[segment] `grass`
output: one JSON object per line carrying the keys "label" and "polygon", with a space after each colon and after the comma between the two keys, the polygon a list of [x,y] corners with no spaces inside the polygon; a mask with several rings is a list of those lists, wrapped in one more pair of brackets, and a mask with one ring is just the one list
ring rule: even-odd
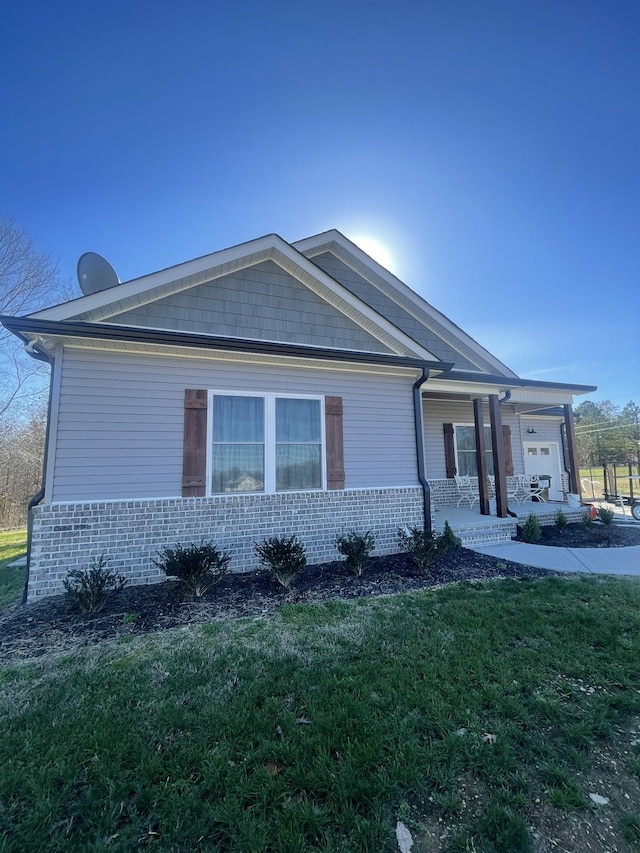
{"label": "grass", "polygon": [[[640,585],[633,581],[608,578],[552,579],[471,583],[404,596],[311,606],[287,604],[274,618],[219,621],[17,664],[0,669],[0,768],[0,851],[128,851],[146,847],[160,851],[381,851],[397,849],[393,831],[398,813],[419,827],[418,803],[428,802],[436,815],[459,814],[463,785],[484,793],[479,812],[464,818],[449,850],[527,851],[530,847],[527,816],[534,795],[546,797],[551,808],[580,811],[589,805],[575,775],[589,765],[591,748],[608,737],[617,723],[640,711]],[[637,815],[619,815],[621,829],[631,838],[637,831]]]}
{"label": "grass", "polygon": [[0,611],[9,605],[15,603],[20,597],[25,581],[25,568],[9,568],[8,564],[20,556],[26,553],[26,531],[22,530],[0,532]]}

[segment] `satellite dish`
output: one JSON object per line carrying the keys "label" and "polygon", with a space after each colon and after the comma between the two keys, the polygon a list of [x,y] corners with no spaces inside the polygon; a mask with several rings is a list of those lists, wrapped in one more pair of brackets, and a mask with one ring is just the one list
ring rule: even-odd
{"label": "satellite dish", "polygon": [[84,295],[87,295],[113,287],[120,283],[117,273],[105,258],[95,252],[87,252],[80,257],[77,266],[77,276],[80,287]]}

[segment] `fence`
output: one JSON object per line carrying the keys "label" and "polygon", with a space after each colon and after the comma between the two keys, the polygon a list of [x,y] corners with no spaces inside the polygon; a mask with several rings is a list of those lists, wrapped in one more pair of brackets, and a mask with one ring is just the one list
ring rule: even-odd
{"label": "fence", "polygon": [[604,499],[605,487],[609,495],[616,495],[620,493],[626,496],[640,496],[640,481],[629,480],[630,476],[637,476],[640,472],[636,463],[620,464],[606,464],[606,482],[605,478],[605,467],[591,468],[580,468],[580,476],[583,499],[592,500]]}

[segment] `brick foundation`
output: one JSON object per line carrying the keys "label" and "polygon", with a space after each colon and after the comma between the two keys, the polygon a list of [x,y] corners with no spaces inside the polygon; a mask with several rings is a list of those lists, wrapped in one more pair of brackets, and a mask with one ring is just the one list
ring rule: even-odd
{"label": "brick foundation", "polygon": [[151,563],[157,551],[167,546],[212,541],[231,554],[230,571],[249,571],[258,567],[253,543],[275,535],[297,535],[305,545],[308,563],[312,564],[336,559],[335,537],[348,530],[372,531],[376,539],[375,555],[396,553],[398,526],[422,526],[423,516],[422,490],[418,488],[400,488],[214,497],[200,498],[69,503],[37,506],[33,511],[33,528],[28,601],[63,592],[63,580],[69,570],[88,568],[94,559],[104,556],[108,567],[123,574],[131,585],[159,582],[166,576]]}

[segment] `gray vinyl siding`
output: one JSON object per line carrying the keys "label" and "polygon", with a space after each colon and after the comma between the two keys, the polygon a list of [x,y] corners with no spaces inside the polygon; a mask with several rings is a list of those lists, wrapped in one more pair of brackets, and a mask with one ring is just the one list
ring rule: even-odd
{"label": "gray vinyl siding", "polygon": [[252,267],[172,295],[138,308],[109,317],[109,322],[138,327],[148,327],[243,338],[375,352],[391,352],[387,347],[270,260]]}
{"label": "gray vinyl siding", "polygon": [[[449,401],[431,400],[423,399],[426,474],[427,480],[446,478],[443,423],[464,424],[474,424],[472,403],[463,401]],[[502,423],[511,426],[511,442],[515,474],[523,473],[522,438],[517,414],[507,405],[502,408]],[[484,426],[490,426],[488,406],[484,404]]]}
{"label": "gray vinyl siding", "polygon": [[[562,419],[549,417],[543,418],[528,418],[522,415],[521,419],[522,435],[522,441],[533,442],[556,442],[561,443],[561,429]],[[527,434],[527,428],[531,427],[536,430],[535,434]]]}
{"label": "gray vinyl siding", "polygon": [[72,349],[66,349],[63,355],[51,501],[72,501],[170,497],[181,496],[184,404],[184,390],[190,388],[330,395],[343,397],[346,488],[403,487],[417,485],[412,389],[415,375],[380,375],[372,373],[282,367],[204,359]]}
{"label": "gray vinyl siding", "polygon": [[478,370],[478,366],[452,347],[426,326],[420,322],[347,265],[332,254],[328,252],[313,257],[312,262],[330,275],[359,298],[428,350],[437,358],[444,361],[454,362],[456,369]]}

